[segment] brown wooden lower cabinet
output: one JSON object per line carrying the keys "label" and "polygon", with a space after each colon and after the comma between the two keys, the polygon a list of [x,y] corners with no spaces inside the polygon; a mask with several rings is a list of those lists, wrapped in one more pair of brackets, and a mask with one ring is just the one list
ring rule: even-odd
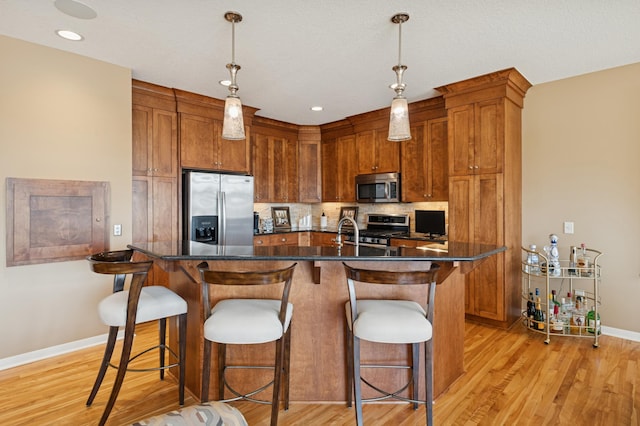
{"label": "brown wooden lower cabinet", "polygon": [[299,237],[297,232],[291,232],[293,233],[270,234],[266,234],[262,235],[254,236],[254,245],[266,246],[289,245],[298,246]]}
{"label": "brown wooden lower cabinet", "polygon": [[310,239],[310,246],[330,246],[335,245],[337,235],[336,233],[320,232],[311,232]]}

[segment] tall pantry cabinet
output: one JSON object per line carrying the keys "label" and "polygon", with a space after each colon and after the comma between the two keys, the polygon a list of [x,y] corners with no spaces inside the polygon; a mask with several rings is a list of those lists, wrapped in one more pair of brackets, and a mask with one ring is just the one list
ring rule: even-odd
{"label": "tall pantry cabinet", "polygon": [[531,85],[517,70],[511,68],[482,76],[436,88],[443,94],[447,111],[448,124],[449,186],[449,241],[455,241],[506,246],[506,251],[478,263],[466,276],[465,308],[466,318],[506,328],[519,318],[521,301],[519,291],[520,275],[522,163],[521,154],[521,113],[525,94]]}
{"label": "tall pantry cabinet", "polygon": [[[162,241],[178,239],[178,201],[177,197],[178,173],[178,138],[176,104],[172,89],[134,80],[132,85],[132,241]],[[154,265],[148,276],[147,284],[168,284],[168,275],[161,269]]]}

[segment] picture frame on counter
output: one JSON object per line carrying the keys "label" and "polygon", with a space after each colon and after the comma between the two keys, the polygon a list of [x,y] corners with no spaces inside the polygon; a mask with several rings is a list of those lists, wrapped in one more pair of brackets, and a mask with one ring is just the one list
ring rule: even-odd
{"label": "picture frame on counter", "polygon": [[[346,217],[350,217],[352,219],[357,223],[358,207],[359,206],[344,206],[340,208],[340,213],[339,220],[340,220],[346,216]],[[349,223],[345,223],[344,226],[353,226]]]}
{"label": "picture frame on counter", "polygon": [[271,209],[274,227],[276,229],[290,229],[291,225],[290,212],[289,207],[282,206],[280,207],[272,207]]}

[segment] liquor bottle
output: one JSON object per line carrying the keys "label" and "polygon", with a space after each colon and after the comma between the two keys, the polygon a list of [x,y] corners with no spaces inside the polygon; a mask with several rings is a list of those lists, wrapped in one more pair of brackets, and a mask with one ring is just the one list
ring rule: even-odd
{"label": "liquor bottle", "polygon": [[578,275],[577,274],[577,270],[575,269],[577,265],[577,247],[575,246],[571,246],[570,248],[569,267],[568,271],[569,275],[574,276]]}
{"label": "liquor bottle", "polygon": [[536,250],[537,248],[535,244],[531,244],[528,249],[534,253],[529,252],[527,256],[527,260],[526,271],[531,274],[539,274],[540,272],[539,258]]}
{"label": "liquor bottle", "polygon": [[585,318],[586,314],[583,300],[581,296],[576,296],[576,300],[574,309],[572,315],[572,325],[571,330],[573,334],[578,334],[582,335],[584,330],[585,324]]}
{"label": "liquor bottle", "polygon": [[548,253],[549,257],[549,266],[548,264],[549,271],[549,275],[554,276],[560,276],[562,272],[561,269],[559,259],[559,253],[557,245],[558,241],[558,237],[554,234],[549,234],[550,241],[550,245]]}
{"label": "liquor bottle", "polygon": [[534,318],[535,324],[535,329],[540,331],[544,330],[545,325],[544,320],[544,315],[541,306],[541,302],[540,297],[536,297],[535,310]]}
{"label": "liquor bottle", "polygon": [[563,329],[563,334],[570,334],[571,312],[571,304],[566,302],[565,298],[561,299],[559,318],[562,323]]}
{"label": "liquor bottle", "polygon": [[596,319],[595,306],[593,306],[591,310],[587,314],[586,319],[587,331],[592,334],[596,333],[596,329],[598,334],[602,333],[601,332],[600,323],[600,316],[599,312]]}
{"label": "liquor bottle", "polygon": [[582,252],[578,253],[577,260],[578,271],[582,277],[587,277],[591,276],[590,262],[590,258],[587,254],[586,250],[586,246],[583,242],[581,245],[581,251]]}
{"label": "liquor bottle", "polygon": [[531,291],[529,294],[529,298],[527,301],[527,312],[528,324],[530,328],[534,328],[534,323],[535,305],[533,294]]}

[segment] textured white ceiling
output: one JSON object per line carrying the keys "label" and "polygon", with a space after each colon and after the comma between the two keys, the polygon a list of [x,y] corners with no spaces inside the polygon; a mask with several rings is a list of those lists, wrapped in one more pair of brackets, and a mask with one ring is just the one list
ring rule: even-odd
{"label": "textured white ceiling", "polygon": [[[516,67],[533,85],[640,61],[640,0],[415,0],[407,1],[369,0],[81,0],[97,12],[97,18],[90,20],[74,18],[59,11],[52,0],[0,0],[0,34],[75,53],[130,68],[133,78],[223,99],[228,91],[217,83],[229,77],[225,65],[231,60],[231,25],[223,18],[226,11],[237,11],[243,15],[243,22],[236,24],[236,61],[242,68],[238,74],[239,94],[243,103],[260,109],[257,115],[298,124],[321,124],[342,119],[348,116],[388,106],[394,94],[387,86],[396,80],[392,68],[398,57],[398,26],[389,21],[396,12],[408,12],[411,18],[402,27],[402,62],[409,67],[405,74],[406,95],[410,102],[436,96],[435,87],[509,67]],[[72,29],[84,35],[83,42],[64,41],[54,34],[55,29]],[[324,111],[318,113],[308,110],[313,105],[324,105]]]}

